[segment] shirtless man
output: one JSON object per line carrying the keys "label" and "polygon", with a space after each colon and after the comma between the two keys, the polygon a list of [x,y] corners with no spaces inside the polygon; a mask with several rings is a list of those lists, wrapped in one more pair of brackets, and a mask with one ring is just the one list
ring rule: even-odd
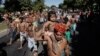
{"label": "shirtless man", "polygon": [[18,34],[19,32],[20,22],[21,22],[19,18],[17,18],[14,20],[17,31]]}
{"label": "shirtless man", "polygon": [[14,33],[15,27],[14,22],[10,22],[12,23],[9,23],[9,35],[11,36],[10,39],[9,43],[6,44],[10,45],[12,44],[12,41],[14,37]]}
{"label": "shirtless man", "polygon": [[29,14],[29,17],[23,19],[20,25],[20,47],[17,49],[22,49],[23,47],[22,48],[23,41],[27,38],[29,34],[28,35],[29,31],[27,31],[29,28],[29,26],[32,22],[33,21],[31,16]]}
{"label": "shirtless man", "polygon": [[8,43],[8,45],[11,45],[16,36],[19,32],[20,19],[18,18],[17,18],[10,24],[12,25],[10,25],[12,29],[11,32],[12,32],[10,40]]}
{"label": "shirtless man", "polygon": [[25,38],[26,36],[27,38],[26,27],[26,19],[21,19],[22,22],[20,24],[20,47],[17,49],[22,49],[22,45]]}
{"label": "shirtless man", "polygon": [[32,23],[28,23],[28,27],[27,31],[28,35],[27,42],[28,40],[28,48],[33,52],[33,56],[37,56],[37,50],[36,41],[34,37],[35,37],[34,34],[34,29],[32,25]]}
{"label": "shirtless man", "polygon": [[[69,56],[69,53],[68,52],[70,51],[68,50],[67,42],[64,35],[65,30],[64,29],[65,29],[65,26],[60,24],[60,25],[58,24],[56,25],[56,27],[54,27],[54,33],[50,35],[54,36],[55,40],[53,42],[52,39],[50,38],[50,36],[47,36],[45,37],[45,40],[47,40],[48,56],[62,56],[62,53],[64,51],[66,54],[64,55]],[[55,46],[55,48],[58,48],[56,49],[57,51],[55,51],[53,50],[54,48],[52,46],[53,44],[55,44],[54,46]],[[57,27],[62,26],[59,29]],[[63,28],[62,28],[63,27]],[[63,30],[64,30],[64,31]],[[55,42],[55,43],[54,43]],[[64,54],[64,53],[63,53]]]}

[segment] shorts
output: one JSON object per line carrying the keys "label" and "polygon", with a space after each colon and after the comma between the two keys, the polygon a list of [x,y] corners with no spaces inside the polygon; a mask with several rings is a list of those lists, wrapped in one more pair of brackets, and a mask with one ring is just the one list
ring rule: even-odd
{"label": "shorts", "polygon": [[38,27],[38,22],[33,22],[33,26]]}
{"label": "shorts", "polygon": [[33,51],[37,50],[36,40],[35,42],[34,38],[32,38],[28,37],[27,42],[28,40],[28,47],[30,50],[33,49],[32,51],[35,52]]}
{"label": "shorts", "polygon": [[27,37],[26,33],[20,32],[20,41],[22,41],[26,38],[24,37]]}
{"label": "shorts", "polygon": [[14,31],[10,29],[10,32],[9,33],[12,39],[14,39],[16,36],[17,32],[16,28]]}

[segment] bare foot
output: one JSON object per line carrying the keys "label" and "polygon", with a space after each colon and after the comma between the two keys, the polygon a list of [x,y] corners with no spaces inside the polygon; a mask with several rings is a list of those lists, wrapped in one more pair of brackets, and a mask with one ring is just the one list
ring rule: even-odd
{"label": "bare foot", "polygon": [[21,41],[19,40],[21,39],[17,39],[17,42]]}
{"label": "bare foot", "polygon": [[47,41],[43,41],[43,45],[47,44]]}
{"label": "bare foot", "polygon": [[22,49],[24,47],[20,47],[17,49]]}
{"label": "bare foot", "polygon": [[13,43],[7,43],[7,45],[11,45]]}

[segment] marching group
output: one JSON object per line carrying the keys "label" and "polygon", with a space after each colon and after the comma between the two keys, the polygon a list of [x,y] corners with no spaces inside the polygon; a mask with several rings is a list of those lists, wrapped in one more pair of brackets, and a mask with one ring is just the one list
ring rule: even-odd
{"label": "marching group", "polygon": [[[39,52],[38,47],[39,47],[38,44],[40,42],[42,42],[42,45],[46,46],[47,51],[44,52],[48,55],[45,56],[70,56],[71,50],[70,46],[71,40],[71,35],[73,35],[79,32],[76,31],[76,28],[77,24],[75,23],[79,22],[80,13],[79,12],[75,13],[69,13],[62,11],[45,11],[41,12],[37,11],[20,11],[22,12],[18,12],[14,13],[15,12],[9,13],[5,13],[3,17],[4,19],[7,24],[9,31],[8,29],[9,33],[9,37],[10,37],[8,44],[7,42],[7,45],[11,45],[13,42],[13,40],[14,42],[16,37],[17,39],[19,35],[19,41],[20,47],[19,45],[18,49],[22,49],[23,48],[23,44],[25,40],[28,44],[27,47],[33,52],[33,56],[39,56],[38,53]],[[41,54],[40,56],[42,56]]]}

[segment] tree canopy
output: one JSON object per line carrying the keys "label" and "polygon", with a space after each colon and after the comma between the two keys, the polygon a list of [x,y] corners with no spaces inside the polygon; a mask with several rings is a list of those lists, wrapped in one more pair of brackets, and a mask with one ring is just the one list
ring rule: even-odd
{"label": "tree canopy", "polygon": [[20,2],[17,0],[6,0],[5,3],[5,9],[9,11],[11,11],[20,10],[21,8]]}
{"label": "tree canopy", "polygon": [[32,6],[33,10],[40,10],[40,11],[45,8],[45,4],[43,3],[46,1],[42,0],[36,0],[33,4],[33,8]]}
{"label": "tree canopy", "polygon": [[64,9],[73,8],[71,9],[75,8],[84,9],[88,9],[89,8],[94,9],[95,7],[99,9],[100,7],[100,0],[64,0],[63,3],[60,4],[59,7],[60,8]]}
{"label": "tree canopy", "polygon": [[42,0],[33,0],[35,1],[31,0],[6,0],[5,3],[5,9],[9,11],[17,11],[30,9],[37,10],[41,10],[45,7],[44,2],[46,1]]}

